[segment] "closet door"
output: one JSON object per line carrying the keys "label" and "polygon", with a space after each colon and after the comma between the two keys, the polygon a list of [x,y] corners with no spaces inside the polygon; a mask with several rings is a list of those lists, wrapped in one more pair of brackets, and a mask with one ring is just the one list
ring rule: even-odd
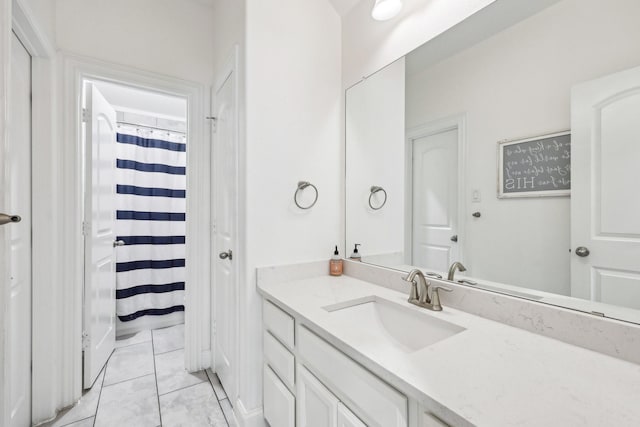
{"label": "closet door", "polygon": [[115,176],[116,113],[97,89],[92,84],[86,83],[86,139],[85,143],[86,157],[86,182],[84,231],[85,239],[85,287],[84,304],[85,314],[83,338],[84,362],[84,388],[90,388],[115,348],[115,317],[116,313],[115,294],[116,287],[115,276],[116,268],[115,249],[116,243],[115,220]]}
{"label": "closet door", "polygon": [[[2,280],[6,280],[9,284],[7,313],[8,325],[6,347],[0,344],[0,351],[5,352],[7,367],[6,374],[7,384],[0,384],[0,404],[4,404],[9,417],[8,426],[17,427],[31,425],[31,270],[32,266],[31,251],[31,137],[31,57],[14,33],[11,48],[11,82],[9,94],[8,127],[8,143],[5,147],[6,156],[0,156],[0,161],[4,162],[6,184],[0,197],[0,212],[10,216],[2,218],[4,225],[0,225],[0,240],[3,244],[7,269],[3,271]],[[0,420],[0,424],[4,425],[5,420]]]}
{"label": "closet door", "polygon": [[296,394],[297,414],[297,427],[337,427],[338,399],[307,370],[303,366],[298,364],[297,367],[297,390]]}

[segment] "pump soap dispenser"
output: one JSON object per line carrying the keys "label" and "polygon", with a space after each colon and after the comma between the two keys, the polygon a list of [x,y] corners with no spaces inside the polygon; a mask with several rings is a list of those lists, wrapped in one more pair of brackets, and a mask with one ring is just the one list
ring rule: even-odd
{"label": "pump soap dispenser", "polygon": [[343,260],[340,258],[337,246],[336,244],[334,253],[330,261],[330,275],[335,276],[341,276],[343,272]]}
{"label": "pump soap dispenser", "polygon": [[357,242],[354,247],[353,253],[351,254],[350,259],[356,261],[361,261],[361,256],[359,252],[358,251],[358,246],[361,246],[361,244],[357,244]]}

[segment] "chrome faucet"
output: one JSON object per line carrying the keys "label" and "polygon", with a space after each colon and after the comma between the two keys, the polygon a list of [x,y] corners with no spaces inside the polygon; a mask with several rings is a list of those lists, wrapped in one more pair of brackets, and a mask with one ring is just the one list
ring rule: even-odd
{"label": "chrome faucet", "polygon": [[454,276],[456,271],[464,272],[466,269],[463,264],[457,261],[450,266],[448,273],[447,280],[452,281],[454,280]]}
{"label": "chrome faucet", "polygon": [[[447,292],[451,292],[453,290],[444,286],[434,285],[427,281],[421,270],[413,268],[403,280],[411,283],[411,290],[408,302],[415,305],[435,311],[442,311],[442,307],[438,291],[441,289]],[[420,284],[420,288],[418,291],[418,284]]]}

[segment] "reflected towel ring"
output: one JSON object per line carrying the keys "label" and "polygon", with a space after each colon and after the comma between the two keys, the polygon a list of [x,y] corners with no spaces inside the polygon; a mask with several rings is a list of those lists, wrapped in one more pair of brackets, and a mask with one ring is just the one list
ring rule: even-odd
{"label": "reflected towel ring", "polygon": [[[315,185],[305,181],[299,181],[298,184],[297,188],[294,194],[294,201],[297,207],[301,209],[305,210],[309,209],[315,205],[318,199],[318,191]],[[303,190],[308,187],[312,187],[314,189],[315,193],[315,197],[313,201],[310,205],[306,206],[304,206],[300,205],[297,199],[298,197],[298,193],[302,190]]]}
{"label": "reflected towel ring", "polygon": [[[386,203],[387,199],[387,193],[385,189],[379,186],[373,186],[370,188],[369,205],[373,210],[378,210],[382,208]],[[377,207],[374,207],[372,203],[372,199],[373,195],[381,191],[384,193],[384,199],[382,203]]]}

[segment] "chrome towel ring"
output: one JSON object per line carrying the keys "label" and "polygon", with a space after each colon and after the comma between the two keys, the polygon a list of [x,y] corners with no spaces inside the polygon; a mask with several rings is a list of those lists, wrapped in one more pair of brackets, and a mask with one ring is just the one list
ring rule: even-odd
{"label": "chrome towel ring", "polygon": [[[294,194],[294,201],[297,207],[301,209],[305,210],[309,209],[315,205],[318,199],[318,192],[317,187],[309,182],[303,181],[299,181],[296,190]],[[308,187],[312,187],[315,192],[315,197],[313,201],[310,205],[306,206],[302,206],[298,201],[298,193]]]}
{"label": "chrome towel ring", "polygon": [[[373,210],[378,210],[382,208],[386,203],[387,199],[387,193],[385,189],[379,186],[373,186],[370,188],[369,205]],[[380,192],[380,191],[384,193],[384,199],[382,203],[378,206],[374,207],[372,203],[372,198],[376,193]]]}

